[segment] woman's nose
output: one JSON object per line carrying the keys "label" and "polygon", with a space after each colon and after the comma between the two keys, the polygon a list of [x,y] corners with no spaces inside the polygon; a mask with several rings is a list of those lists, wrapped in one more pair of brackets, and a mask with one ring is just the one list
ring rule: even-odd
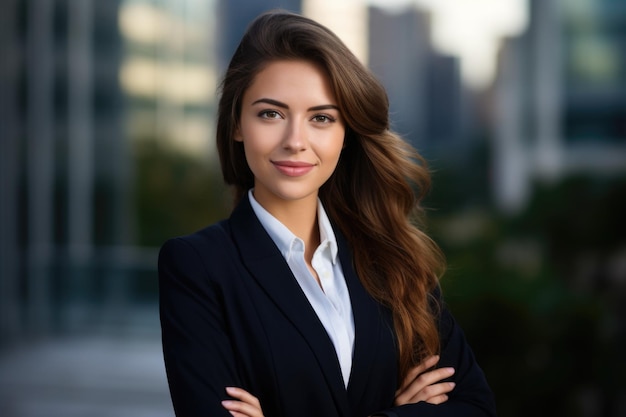
{"label": "woman's nose", "polygon": [[293,152],[298,152],[307,149],[308,143],[306,136],[306,130],[304,122],[300,122],[291,120],[288,124],[283,142],[284,149],[289,150]]}

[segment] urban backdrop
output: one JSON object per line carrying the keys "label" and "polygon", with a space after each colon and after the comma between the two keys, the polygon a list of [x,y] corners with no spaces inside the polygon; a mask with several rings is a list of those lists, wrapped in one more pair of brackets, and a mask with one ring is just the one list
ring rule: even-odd
{"label": "urban backdrop", "polygon": [[376,1],[142,0],[4,0],[0,17],[0,409],[10,417],[94,415],[172,415],[160,360],[156,270],[157,249],[167,237],[188,233],[229,214],[230,195],[221,182],[213,142],[216,94],[219,78],[248,22],[261,11],[278,7],[316,17],[337,31],[381,79],[390,94],[393,127],[425,155],[434,174],[434,187],[426,202],[429,232],[447,253],[449,269],[441,281],[450,307],[465,330],[495,392],[500,416],[616,417],[626,415],[626,221],[626,3],[615,0]]}

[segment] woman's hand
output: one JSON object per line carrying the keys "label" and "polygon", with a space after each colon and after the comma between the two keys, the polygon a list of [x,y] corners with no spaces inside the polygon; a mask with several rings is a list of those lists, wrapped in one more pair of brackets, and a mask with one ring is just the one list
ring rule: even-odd
{"label": "woman's hand", "polygon": [[427,358],[421,363],[413,368],[408,374],[403,383],[401,388],[396,391],[396,393],[394,405],[398,406],[423,401],[432,404],[440,404],[448,400],[447,393],[453,390],[455,384],[452,382],[440,382],[454,374],[454,368],[443,368],[428,370],[436,365],[439,360],[439,356],[432,356]]}
{"label": "woman's hand", "polygon": [[258,399],[254,396],[243,389],[234,387],[227,387],[226,390],[227,394],[237,400],[228,400],[222,401],[222,406],[228,410],[234,417],[263,417],[263,413]]}

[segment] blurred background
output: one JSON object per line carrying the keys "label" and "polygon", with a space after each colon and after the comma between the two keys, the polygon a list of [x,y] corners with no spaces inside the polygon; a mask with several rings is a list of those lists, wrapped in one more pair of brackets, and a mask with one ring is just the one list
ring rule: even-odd
{"label": "blurred background", "polygon": [[264,0],[3,0],[0,23],[0,414],[5,417],[173,416],[162,363],[157,304],[156,256],[166,238],[191,232],[228,215],[231,196],[222,184],[213,141],[217,83],[248,22],[262,11],[279,6],[312,17],[331,27],[378,76],[388,89],[394,128],[424,154],[433,170],[434,187],[427,199],[430,233],[447,254],[449,267],[442,283],[449,305],[465,331],[495,392],[500,416],[626,416],[626,30],[626,2],[619,0]]}

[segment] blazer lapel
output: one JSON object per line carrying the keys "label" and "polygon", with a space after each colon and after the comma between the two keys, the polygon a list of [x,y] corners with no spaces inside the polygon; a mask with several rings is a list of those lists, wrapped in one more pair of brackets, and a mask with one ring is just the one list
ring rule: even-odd
{"label": "blazer lapel", "polygon": [[240,251],[242,262],[275,304],[294,325],[305,339],[318,359],[319,364],[333,393],[336,402],[343,415],[348,415],[349,406],[339,364],[334,347],[323,326],[297,282],[284,258],[254,213],[246,195],[232,213],[229,221],[235,242]]}
{"label": "blazer lapel", "polygon": [[348,386],[348,396],[351,404],[358,404],[365,391],[370,376],[371,366],[376,357],[380,341],[381,325],[379,314],[379,306],[364,288],[353,267],[352,254],[344,237],[335,226],[341,264],[350,295],[355,325],[355,341],[352,368]]}

